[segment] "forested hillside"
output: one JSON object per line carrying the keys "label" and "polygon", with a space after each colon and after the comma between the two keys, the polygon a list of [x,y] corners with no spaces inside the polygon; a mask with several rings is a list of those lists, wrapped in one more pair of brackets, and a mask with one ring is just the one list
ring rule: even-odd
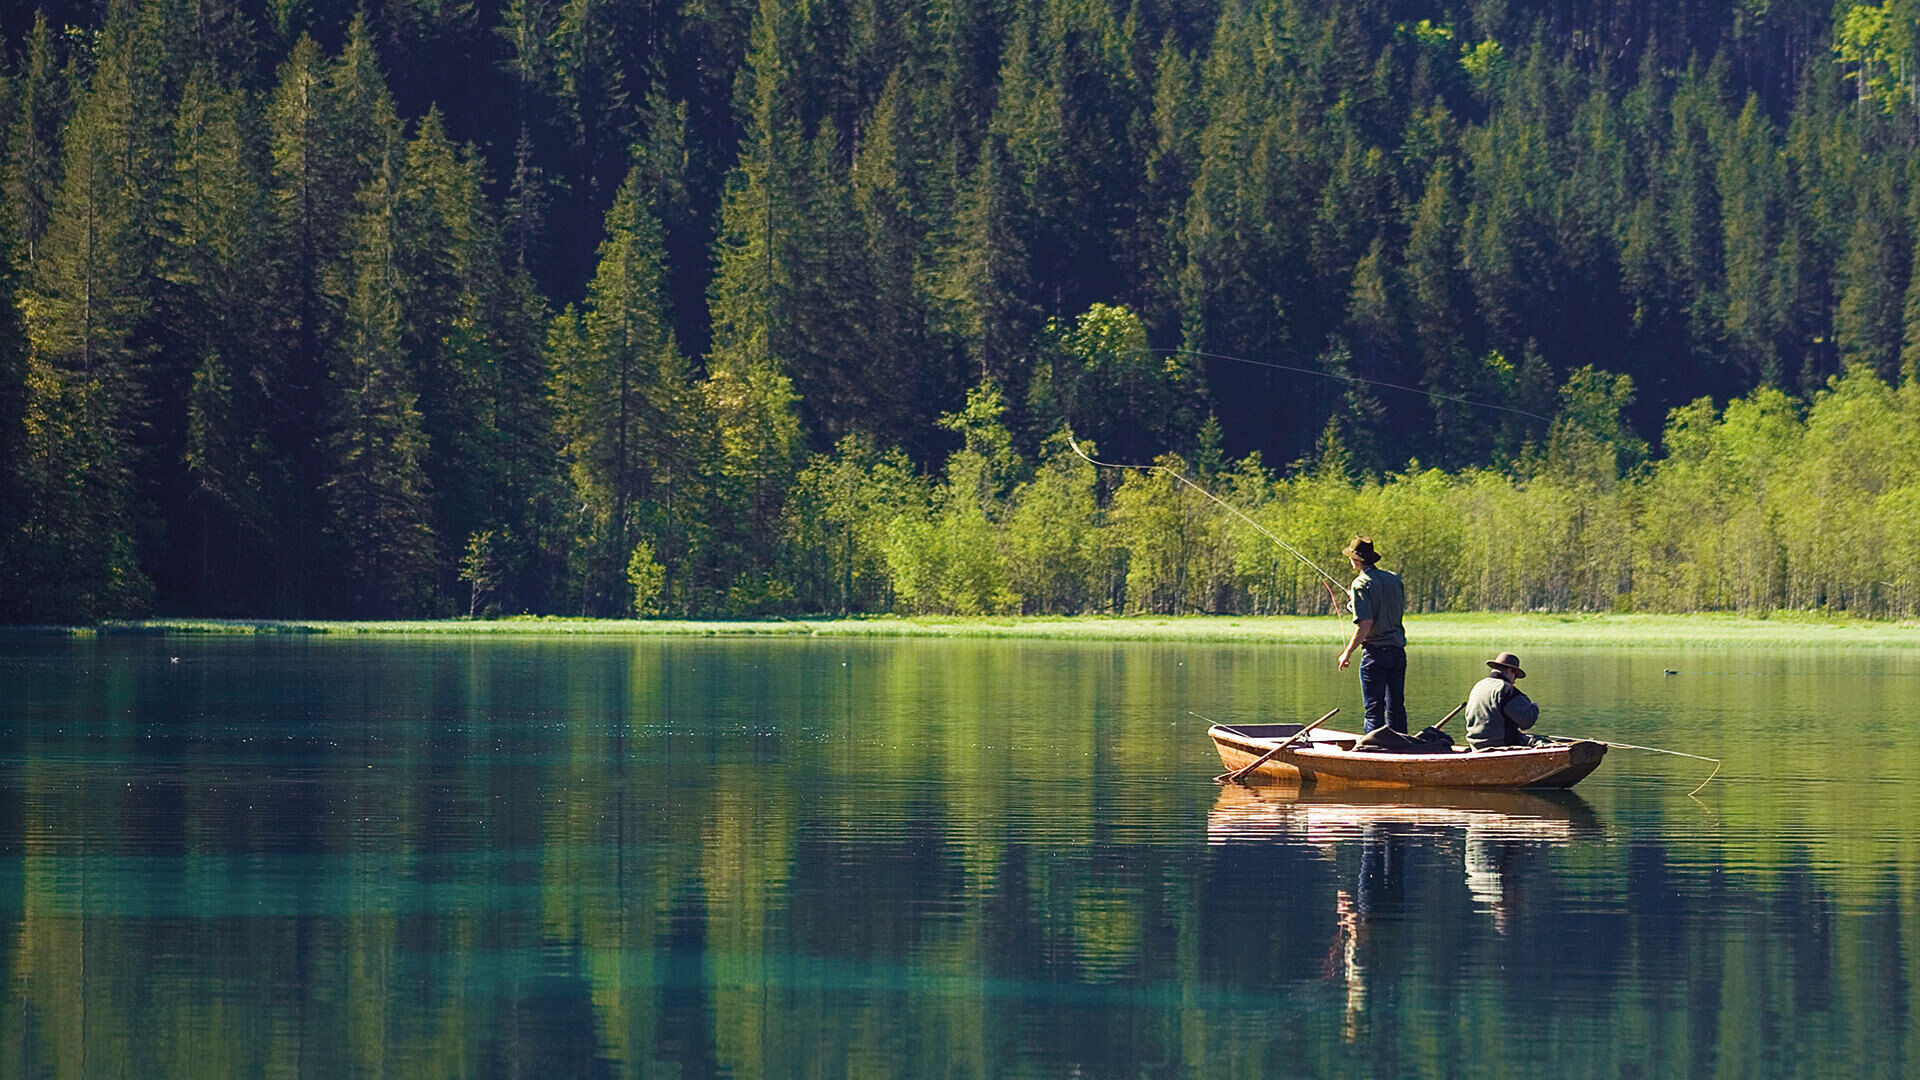
{"label": "forested hillside", "polygon": [[1325,605],[1312,571],[1163,472],[1098,470],[1071,452],[1067,431],[1103,460],[1177,467],[1332,568],[1348,532],[1372,532],[1422,608],[1920,611],[1920,171],[1920,4],[1787,1],[1364,2],[1317,0],[76,0],[0,7],[0,620],[64,621],[153,612],[251,616],[999,611],[1312,611]]}

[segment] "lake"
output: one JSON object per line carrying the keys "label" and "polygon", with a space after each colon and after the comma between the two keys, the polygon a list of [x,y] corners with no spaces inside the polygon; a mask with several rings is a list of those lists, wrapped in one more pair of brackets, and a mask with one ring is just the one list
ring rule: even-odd
{"label": "lake", "polygon": [[[1394,796],[1217,787],[1206,721],[1305,720],[1336,705],[1358,727],[1358,679],[1335,668],[1337,627],[1323,647],[925,640],[0,636],[0,1077],[1529,1077],[1906,1077],[1920,1067],[1908,933],[1920,938],[1920,652],[1903,650],[1515,648],[1545,730],[1724,758],[1719,778],[1690,798],[1711,764],[1620,749],[1572,793]],[[1457,705],[1494,649],[1420,648],[1416,628],[1408,688],[1417,727]]]}

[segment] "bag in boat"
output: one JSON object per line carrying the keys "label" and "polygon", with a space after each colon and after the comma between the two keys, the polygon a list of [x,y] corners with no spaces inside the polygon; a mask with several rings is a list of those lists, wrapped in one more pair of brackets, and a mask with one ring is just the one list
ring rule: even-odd
{"label": "bag in boat", "polygon": [[1409,753],[1417,754],[1438,752],[1451,748],[1454,744],[1452,737],[1438,727],[1430,726],[1411,736],[1383,726],[1360,736],[1356,741],[1353,750],[1359,752]]}

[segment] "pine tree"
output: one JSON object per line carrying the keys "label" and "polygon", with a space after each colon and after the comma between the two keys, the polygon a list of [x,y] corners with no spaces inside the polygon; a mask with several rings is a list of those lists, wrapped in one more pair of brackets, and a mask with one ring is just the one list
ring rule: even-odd
{"label": "pine tree", "polygon": [[747,105],[748,134],[726,185],[714,255],[716,269],[708,300],[713,339],[711,369],[742,370],[756,364],[780,364],[777,351],[786,334],[786,312],[780,291],[792,275],[787,262],[787,236],[796,210],[792,176],[800,145],[789,99],[783,91],[788,14],[777,0],[763,0],[752,31],[753,49],[741,77],[740,96]]}
{"label": "pine tree", "polygon": [[329,512],[320,488],[330,468],[325,443],[328,426],[327,386],[334,343],[340,338],[351,198],[358,186],[336,133],[326,90],[324,62],[316,43],[303,35],[282,64],[266,109],[270,158],[269,206],[272,218],[274,351],[266,383],[273,453],[288,465],[288,503],[282,518],[281,564],[276,568],[287,608],[303,610],[316,586],[323,526]]}
{"label": "pine tree", "polygon": [[394,245],[398,198],[392,169],[382,170],[360,194],[350,266],[352,287],[345,313],[344,334],[333,382],[334,411],[329,443],[332,469],[324,485],[330,508],[329,531],[341,548],[354,613],[365,615],[411,615],[421,611],[431,589],[434,539],[429,519],[429,488],[422,461],[428,449],[403,347],[401,300],[407,293]]}
{"label": "pine tree", "polygon": [[280,523],[275,514],[289,498],[283,464],[269,452],[267,383],[271,373],[263,360],[271,351],[270,329],[257,301],[260,282],[266,278],[268,215],[263,186],[241,126],[245,104],[240,93],[213,86],[197,72],[184,88],[174,122],[175,140],[171,174],[160,201],[157,269],[162,282],[156,319],[167,329],[164,344],[189,372],[181,462],[187,470],[186,492],[172,494],[183,505],[173,527],[174,570],[184,581],[177,585],[201,611],[244,611],[266,573]]}
{"label": "pine tree", "polygon": [[18,303],[21,276],[16,269],[13,238],[0,233],[0,621],[14,621],[25,616],[24,604],[29,590],[28,577],[33,569],[24,546],[24,526],[29,518],[29,432],[27,422],[31,395],[28,339]]}
{"label": "pine tree", "polygon": [[1157,55],[1151,135],[1144,166],[1143,199],[1135,248],[1143,273],[1140,297],[1141,314],[1156,340],[1167,341],[1178,335],[1179,270],[1185,258],[1183,234],[1198,149],[1196,136],[1202,124],[1196,87],[1197,69],[1169,37]]}
{"label": "pine tree", "polygon": [[637,543],[645,541],[667,570],[666,591],[672,602],[683,601],[682,566],[691,548],[697,494],[698,428],[687,370],[667,319],[662,232],[642,171],[632,169],[607,216],[605,238],[583,313],[561,315],[548,339],[556,422],[574,486],[587,510],[577,541],[581,566],[579,589],[585,611],[622,613],[624,569]]}
{"label": "pine tree", "polygon": [[781,291],[782,306],[789,312],[779,350],[793,379],[804,418],[816,444],[831,444],[855,429],[874,430],[874,421],[885,416],[882,404],[895,388],[874,341],[875,288],[866,233],[856,212],[851,181],[838,159],[838,131],[826,122],[811,141],[808,168],[797,175],[799,196],[789,240],[789,269]]}
{"label": "pine tree", "polygon": [[[1423,385],[1441,394],[1455,395],[1467,384],[1469,348],[1459,314],[1466,309],[1466,284],[1458,268],[1458,211],[1452,193],[1452,164],[1442,161],[1428,177],[1424,193],[1413,209],[1405,256],[1405,281],[1410,303],[1410,319]],[[1436,397],[1433,433],[1441,461],[1460,460],[1472,422],[1454,406]]]}
{"label": "pine tree", "polygon": [[1721,205],[1726,288],[1725,331],[1730,358],[1754,378],[1778,386],[1783,375],[1778,343],[1780,329],[1771,286],[1772,263],[1777,245],[1784,183],[1773,127],[1762,111],[1758,96],[1750,96],[1736,122],[1725,129],[1719,154],[1717,185]]}
{"label": "pine tree", "polygon": [[503,322],[515,314],[477,164],[451,145],[437,108],[422,118],[407,151],[396,205],[396,259],[407,288],[402,340],[420,410],[427,449],[421,462],[433,495],[432,523],[442,545],[438,560],[441,591],[453,590],[454,566],[467,536],[507,525],[517,514],[498,504],[500,489],[510,481],[502,459],[511,455],[502,433],[505,354],[510,338]]}
{"label": "pine tree", "polygon": [[320,540],[344,535],[322,526],[336,518],[337,507],[322,494],[338,466],[338,454],[330,447],[337,409],[329,391],[346,333],[345,313],[351,294],[362,286],[351,260],[355,237],[356,193],[397,162],[403,142],[362,21],[356,19],[340,59],[328,65],[311,39],[302,37],[291,49],[266,107],[271,159],[269,201],[274,221],[277,339],[270,405],[275,452],[288,463],[295,502],[284,518],[288,541],[279,552],[286,565],[280,577],[296,610],[318,594],[316,576],[329,564]]}
{"label": "pine tree", "polygon": [[7,127],[4,169],[0,169],[0,189],[11,212],[6,224],[20,238],[22,265],[30,268],[38,258],[40,238],[47,226],[59,176],[59,134],[66,117],[65,85],[59,74],[44,12],[36,11],[34,26],[26,44],[23,68],[14,84],[11,124]]}
{"label": "pine tree", "polygon": [[1920,183],[1910,183],[1906,222],[1909,232],[1914,236],[1914,245],[1907,263],[1909,278],[1902,305],[1903,334],[1900,358],[1900,382],[1904,384],[1913,383],[1920,378],[1920,273],[1913,272],[1920,269]]}
{"label": "pine tree", "polygon": [[709,517],[715,522],[710,580],[722,590],[715,598],[725,609],[738,614],[762,613],[779,600],[784,586],[770,575],[777,557],[777,525],[786,495],[802,463],[804,442],[791,381],[776,367],[765,362],[716,368],[703,387],[705,409],[714,426],[715,440],[711,458],[714,489]]}
{"label": "pine tree", "polygon": [[948,211],[943,204],[950,200],[951,176],[923,111],[932,95],[913,91],[904,65],[889,78],[867,124],[852,171],[852,198],[864,235],[863,267],[873,289],[868,309],[868,367],[861,373],[870,407],[862,425],[885,443],[930,453],[934,440],[928,404],[947,401],[958,394],[960,355],[952,335],[940,331],[930,279],[938,272],[934,221]]}
{"label": "pine tree", "polygon": [[26,610],[41,617],[87,619],[126,611],[143,604],[151,587],[136,563],[132,498],[135,441],[146,418],[141,351],[134,338],[146,300],[138,289],[139,255],[131,148],[132,86],[123,59],[106,47],[102,63],[64,133],[63,181],[50,213],[25,306],[31,347],[28,414],[31,511],[24,530],[31,585]]}
{"label": "pine tree", "polygon": [[[1703,73],[1695,63],[1689,67],[1674,92],[1671,104],[1673,132],[1660,183],[1666,188],[1666,222],[1674,263],[1671,270],[1686,322],[1688,341],[1695,356],[1707,362],[1689,366],[1699,373],[1721,358],[1725,299],[1722,215],[1716,185],[1715,132],[1728,121],[1720,93],[1726,75],[1719,65]],[[1670,398],[1689,400],[1697,389],[1718,390],[1711,379],[1692,381],[1681,378]],[[1682,373],[1664,365],[1646,373],[1641,389],[1654,388]]]}
{"label": "pine tree", "polygon": [[1014,162],[999,131],[989,133],[961,201],[945,287],[958,317],[958,328],[980,377],[1024,394],[1030,345],[1039,326],[1039,312],[1033,302],[1026,231],[1028,213]]}
{"label": "pine tree", "polygon": [[786,92],[796,32],[793,13],[775,0],[763,0],[753,26],[751,51],[740,81],[740,100],[746,103],[747,134],[723,200],[709,308],[713,337],[702,404],[713,423],[713,443],[705,469],[713,482],[709,512],[715,530],[701,575],[710,591],[704,603],[750,612],[769,602],[769,575],[777,555],[776,531],[784,494],[800,466],[804,448],[787,353],[792,334],[793,234],[802,211],[797,181],[806,171],[794,96]]}
{"label": "pine tree", "polygon": [[[1179,284],[1183,344],[1188,348],[1257,358],[1282,357],[1291,343],[1290,306],[1298,300],[1302,261],[1283,255],[1296,243],[1292,169],[1298,164],[1275,113],[1285,109],[1292,87],[1275,71],[1265,43],[1270,28],[1258,13],[1231,8],[1223,12],[1202,70],[1199,107],[1207,121],[1197,138],[1198,161],[1186,210],[1182,243],[1186,258]],[[1293,441],[1305,419],[1286,414],[1277,425],[1283,438]],[[1215,395],[1227,393],[1228,382],[1215,380]]]}
{"label": "pine tree", "polygon": [[1902,195],[1895,190],[1894,170],[1884,167],[1862,172],[1862,188],[1854,213],[1853,225],[1837,271],[1838,298],[1833,317],[1834,334],[1843,365],[1865,364],[1886,380],[1895,381],[1899,376],[1903,338],[1903,302],[1909,277],[1908,255],[1912,244],[1907,235]]}
{"label": "pine tree", "polygon": [[1840,369],[1832,331],[1837,262],[1846,236],[1842,205],[1851,199],[1851,163],[1861,154],[1848,120],[1836,112],[1832,64],[1811,65],[1811,77],[1795,100],[1785,139],[1786,213],[1773,282],[1774,307],[1782,322],[1783,377],[1791,389],[1813,392]]}
{"label": "pine tree", "polygon": [[1012,51],[1002,79],[1001,103],[1014,105],[995,114],[1032,197],[1034,238],[1030,256],[1044,312],[1061,318],[1126,294],[1134,283],[1118,257],[1139,207],[1145,148],[1136,133],[1144,126],[1142,90],[1133,67],[1131,36],[1106,0],[1047,0],[1025,64]]}
{"label": "pine tree", "polygon": [[1377,236],[1354,268],[1348,293],[1347,320],[1355,345],[1355,357],[1365,371],[1376,373],[1387,372],[1400,351],[1402,330],[1398,320],[1401,306],[1396,297],[1396,283],[1387,262],[1383,240]]}

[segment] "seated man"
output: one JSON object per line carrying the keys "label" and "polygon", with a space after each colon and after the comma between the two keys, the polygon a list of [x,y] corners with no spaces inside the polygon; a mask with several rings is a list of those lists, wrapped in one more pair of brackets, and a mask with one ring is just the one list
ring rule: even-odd
{"label": "seated man", "polygon": [[1533,745],[1533,739],[1524,732],[1537,721],[1538,707],[1513,684],[1525,675],[1514,653],[1502,653],[1496,659],[1487,661],[1491,673],[1472,688],[1464,713],[1468,726],[1468,740],[1473,750]]}

